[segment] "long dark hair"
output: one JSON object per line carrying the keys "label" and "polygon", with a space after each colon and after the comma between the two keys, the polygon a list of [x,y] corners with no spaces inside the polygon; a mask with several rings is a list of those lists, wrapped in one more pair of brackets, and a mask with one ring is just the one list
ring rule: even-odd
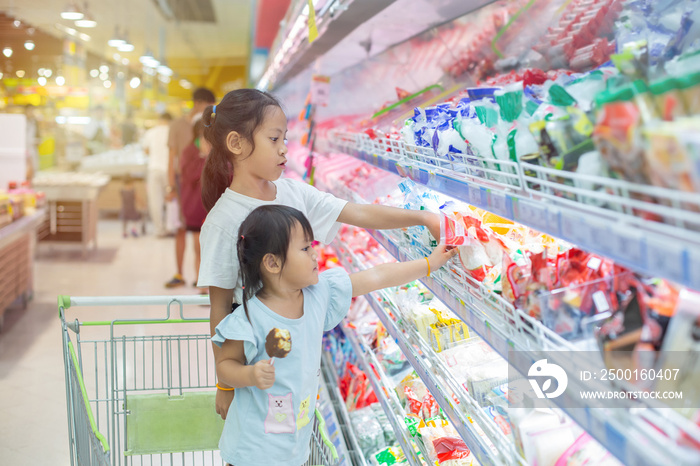
{"label": "long dark hair", "polygon": [[263,121],[268,107],[275,106],[281,109],[281,105],[277,99],[268,93],[253,89],[237,89],[226,94],[213,113],[213,106],[207,107],[203,113],[202,120],[205,126],[204,135],[212,147],[202,173],[202,199],[207,212],[211,209],[230,184],[233,176],[232,154],[228,149],[226,140],[230,132],[236,131],[254,147],[253,135]]}
{"label": "long dark hair", "polygon": [[253,210],[242,223],[239,229],[237,245],[238,257],[243,289],[243,304],[246,315],[249,320],[247,302],[257,294],[262,287],[262,261],[266,254],[272,254],[279,257],[283,268],[285,263],[293,228],[297,223],[301,226],[306,237],[309,241],[313,240],[313,230],[308,220],[302,212],[294,208],[281,205],[263,205]]}

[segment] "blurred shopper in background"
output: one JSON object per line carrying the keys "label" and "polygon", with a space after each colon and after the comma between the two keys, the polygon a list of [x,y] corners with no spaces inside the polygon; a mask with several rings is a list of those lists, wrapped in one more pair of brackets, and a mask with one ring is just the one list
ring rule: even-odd
{"label": "blurred shopper in background", "polygon": [[169,126],[172,121],[172,117],[168,112],[161,114],[156,125],[148,130],[144,135],[142,145],[145,152],[149,157],[147,176],[147,194],[149,214],[154,227],[154,232],[159,238],[167,235],[164,216],[166,189],[168,185],[168,170],[169,150],[168,146],[169,134]]}
{"label": "blurred shopper in background", "polygon": [[[207,214],[202,201],[201,184],[201,174],[211,147],[204,137],[204,126],[201,118],[195,122],[193,130],[194,141],[185,148],[180,158],[180,198],[186,231],[192,232],[195,257],[195,280],[192,286],[196,286],[199,274],[200,262],[200,245],[199,241],[200,231]],[[205,287],[199,290],[203,294],[209,293]]]}
{"label": "blurred shopper in background", "polygon": [[[179,199],[180,165],[180,157],[187,146],[192,143],[193,126],[196,120],[200,119],[203,111],[207,106],[215,104],[215,96],[211,90],[204,88],[198,88],[193,93],[193,108],[188,114],[176,120],[170,125],[169,140],[169,153],[168,176],[169,185],[166,189],[167,193],[166,200]],[[182,271],[186,242],[186,230],[184,218],[182,218],[181,226],[176,233],[176,257],[177,273],[164,285],[169,288],[184,286],[185,282]],[[180,208],[182,211],[182,205],[180,201]]]}
{"label": "blurred shopper in background", "polygon": [[[143,200],[139,198],[134,186],[133,179],[128,173],[124,178],[123,185],[121,192],[121,212],[120,216],[122,220],[123,228],[123,238],[128,237],[128,230],[129,222],[141,223],[142,229],[142,233],[145,233],[145,218],[143,214]],[[140,236],[135,226],[132,226],[130,233],[134,237]]]}

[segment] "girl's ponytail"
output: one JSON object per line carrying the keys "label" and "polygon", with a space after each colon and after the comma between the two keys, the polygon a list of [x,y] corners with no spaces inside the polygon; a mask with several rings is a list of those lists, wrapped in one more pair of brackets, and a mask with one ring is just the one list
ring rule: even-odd
{"label": "girl's ponytail", "polygon": [[230,132],[235,131],[249,142],[254,149],[253,137],[256,130],[262,123],[268,107],[273,106],[281,107],[280,103],[271,95],[255,89],[238,89],[227,94],[218,105],[207,107],[201,116],[205,127],[204,136],[212,147],[204,167],[201,178],[202,182],[202,201],[207,211],[211,210],[233,179],[233,172],[232,155],[227,146],[227,138]]}

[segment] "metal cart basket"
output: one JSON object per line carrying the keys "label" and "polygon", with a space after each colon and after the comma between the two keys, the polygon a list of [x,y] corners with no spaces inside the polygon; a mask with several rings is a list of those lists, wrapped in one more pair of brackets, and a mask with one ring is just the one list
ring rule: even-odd
{"label": "metal cart basket", "polygon": [[[65,370],[67,411],[71,465],[89,466],[96,465],[225,465],[218,452],[218,443],[224,423],[214,409],[215,389],[215,369],[209,334],[209,300],[207,296],[97,297],[78,297],[58,296],[58,305],[61,322]],[[337,452],[327,435],[323,418],[316,409],[311,440],[311,453],[306,465],[334,466],[338,461]],[[103,307],[102,312],[119,318],[103,320],[69,320],[66,315],[69,308],[79,317],[94,316],[94,309],[87,308]]]}

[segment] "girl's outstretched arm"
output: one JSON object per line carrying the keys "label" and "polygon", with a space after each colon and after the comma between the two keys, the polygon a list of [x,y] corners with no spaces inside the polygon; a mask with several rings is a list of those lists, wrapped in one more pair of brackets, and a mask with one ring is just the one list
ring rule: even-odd
{"label": "girl's outstretched arm", "polygon": [[343,209],[338,217],[339,222],[370,229],[392,229],[420,225],[426,226],[435,239],[439,241],[440,237],[440,215],[427,211],[411,210],[379,205],[373,204],[364,204],[348,203]]}
{"label": "girl's outstretched arm", "polygon": [[407,262],[380,264],[381,265],[356,273],[350,274],[350,277],[353,289],[352,293],[353,297],[363,295],[376,290],[384,288],[403,285],[425,276],[435,271],[445,265],[447,261],[457,253],[457,248],[448,250],[447,246],[440,244],[432,253],[429,257]]}

